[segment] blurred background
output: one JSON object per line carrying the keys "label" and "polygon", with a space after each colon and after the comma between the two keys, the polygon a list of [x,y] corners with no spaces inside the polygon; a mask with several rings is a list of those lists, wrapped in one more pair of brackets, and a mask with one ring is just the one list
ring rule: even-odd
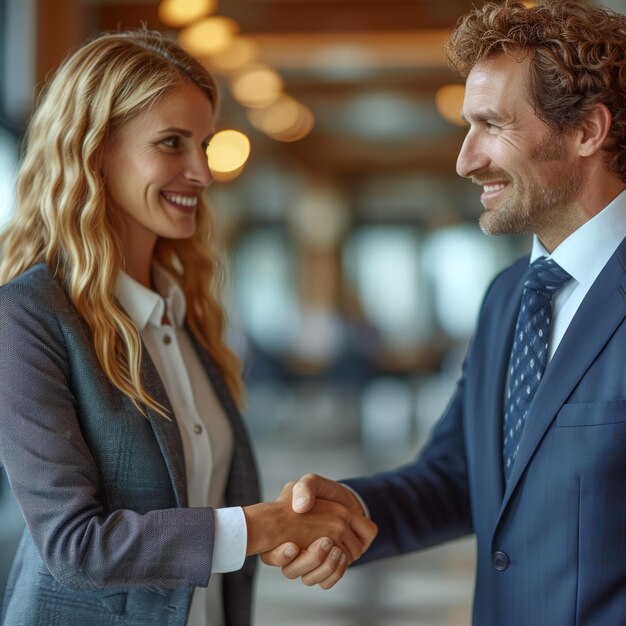
{"label": "blurred background", "polygon": [[[208,193],[225,248],[229,275],[227,298],[231,325],[230,340],[243,360],[249,398],[246,416],[256,448],[266,498],[273,498],[284,482],[311,470],[336,479],[391,467],[414,457],[450,397],[486,286],[497,272],[529,248],[528,238],[487,238],[477,228],[480,190],[455,175],[455,160],[465,132],[459,117],[464,87],[447,66],[443,45],[451,28],[476,0],[0,0],[0,225],[11,213],[14,176],[22,137],[35,94],[66,53],[96,31],[145,25],[177,38],[218,77],[222,100],[216,137],[209,148],[209,162],[217,180]],[[469,625],[475,549],[470,538],[429,551],[350,570],[342,582],[328,593],[282,578],[281,572],[262,567],[257,586],[256,626]],[[20,515],[4,479],[0,491],[0,596],[22,526]],[[605,0],[597,3],[626,12],[626,0]]]}

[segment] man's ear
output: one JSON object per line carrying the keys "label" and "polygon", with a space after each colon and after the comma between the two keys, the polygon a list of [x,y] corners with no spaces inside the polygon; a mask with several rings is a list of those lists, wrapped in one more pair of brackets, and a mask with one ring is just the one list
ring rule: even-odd
{"label": "man's ear", "polygon": [[589,157],[601,150],[606,140],[610,130],[612,122],[612,115],[606,105],[599,103],[594,105],[576,132],[578,140],[578,154],[583,157]]}

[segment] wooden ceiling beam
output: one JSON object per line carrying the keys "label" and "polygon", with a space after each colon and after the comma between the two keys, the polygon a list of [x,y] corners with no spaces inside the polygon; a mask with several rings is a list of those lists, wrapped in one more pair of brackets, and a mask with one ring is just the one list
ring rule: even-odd
{"label": "wooden ceiling beam", "polygon": [[[368,1],[340,0],[329,2],[322,0],[230,0],[222,2],[217,13],[232,18],[240,25],[242,34],[267,33],[304,33],[368,31],[387,32],[404,31],[408,29],[447,29],[452,27],[460,15],[471,7],[471,0],[449,0],[434,2],[430,0],[372,0]],[[136,27],[144,23],[150,28],[161,30],[168,29],[158,18],[157,4],[134,3],[130,1],[123,4],[102,3],[96,7],[101,28],[108,29]]]}

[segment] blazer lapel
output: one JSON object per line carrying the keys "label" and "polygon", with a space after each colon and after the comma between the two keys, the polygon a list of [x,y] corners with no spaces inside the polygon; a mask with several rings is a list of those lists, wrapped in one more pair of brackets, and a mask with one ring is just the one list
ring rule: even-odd
{"label": "blazer lapel", "polygon": [[145,347],[142,345],[142,382],[147,393],[163,407],[168,411],[169,420],[147,407],[146,412],[166,463],[172,483],[178,507],[186,507],[188,502],[186,476],[183,445],[176,419],[164,386],[152,361]]}
{"label": "blazer lapel", "polygon": [[257,472],[254,457],[245,428],[239,412],[218,366],[200,344],[190,328],[186,326],[189,336],[210,380],[218,399],[221,403],[233,431],[234,451],[226,492],[226,505],[242,505],[253,504],[259,501],[260,497]]}
{"label": "blazer lapel", "polygon": [[[504,484],[502,464],[502,450],[504,398],[512,342],[520,304],[523,284],[519,279],[513,291],[508,291],[502,295],[503,302],[498,308],[499,312],[489,331],[488,348],[480,351],[482,378],[485,382],[478,401],[482,406],[479,416],[480,422],[477,428],[477,436],[482,442],[478,448],[482,452],[476,455],[477,475],[489,477],[484,484],[485,489],[481,496],[481,504],[478,509],[487,515],[490,523],[495,525],[504,493]],[[528,264],[525,258],[522,265],[524,273]]]}
{"label": "blazer lapel", "polygon": [[546,370],[530,408],[516,460],[506,490],[500,511],[501,517],[520,478],[555,416],[602,348],[610,338],[626,314],[626,264],[624,258],[626,251],[626,238],[597,278],[581,304]]}

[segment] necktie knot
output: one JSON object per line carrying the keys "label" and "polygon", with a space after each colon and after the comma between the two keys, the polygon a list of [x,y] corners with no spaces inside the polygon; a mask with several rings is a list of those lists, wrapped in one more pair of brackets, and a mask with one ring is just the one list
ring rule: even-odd
{"label": "necktie knot", "polygon": [[524,289],[531,289],[534,291],[545,293],[549,298],[571,279],[571,275],[558,265],[553,259],[542,257],[532,263],[529,267],[525,278]]}

